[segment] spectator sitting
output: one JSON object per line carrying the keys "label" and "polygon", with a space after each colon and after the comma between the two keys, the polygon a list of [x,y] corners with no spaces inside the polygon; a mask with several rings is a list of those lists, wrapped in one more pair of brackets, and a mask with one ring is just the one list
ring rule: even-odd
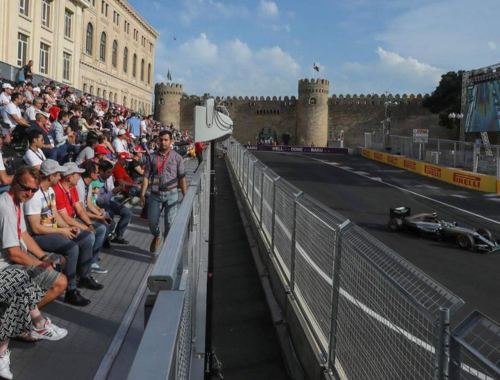
{"label": "spectator sitting", "polygon": [[14,87],[9,83],[4,83],[2,86],[3,91],[0,95],[0,111],[2,111],[4,107],[10,103],[11,101],[11,96],[13,93]]}
{"label": "spectator sitting", "polygon": [[127,133],[124,129],[120,129],[117,133],[117,137],[113,140],[112,145],[114,149],[116,154],[118,154],[122,152],[128,152],[128,145],[126,133]]}
{"label": "spectator sitting", "polygon": [[[80,178],[80,174],[86,170],[78,168],[75,163],[67,163],[63,166],[65,170],[59,183],[52,187],[55,193],[57,210],[64,221],[71,227],[75,227],[84,231],[89,231],[95,235],[95,241],[93,246],[92,263],[97,263],[103,242],[106,236],[107,228],[99,224],[93,224],[83,206],[82,200],[80,200],[78,191],[76,186]],[[77,287],[84,287],[93,290],[100,290],[104,286],[100,284],[91,276],[78,279]]]}
{"label": "spectator sitting", "polygon": [[95,135],[89,133],[87,136],[86,144],[85,148],[81,150],[76,159],[75,163],[79,166],[84,162],[88,160],[90,160],[94,158],[94,150],[97,146],[98,144],[98,140],[95,136]]}
{"label": "spectator sitting", "polygon": [[108,132],[104,132],[104,133],[99,136],[98,135],[99,146],[103,146],[105,148],[109,150],[109,154],[108,154],[107,158],[111,160],[112,156],[115,152],[109,140],[109,136],[108,138],[109,133]]}
{"label": "spectator sitting", "polygon": [[[58,107],[52,107],[50,111],[53,119],[54,119],[50,129],[50,133],[54,141],[56,148],[60,149],[69,153],[73,152],[74,155],[77,151],[77,147],[74,143],[76,135],[70,128],[65,126],[69,123],[70,117],[70,113],[62,110],[56,113],[55,109],[58,109]],[[68,131],[65,134],[65,128]]]}
{"label": "spectator sitting", "polygon": [[1,113],[4,122],[12,129],[13,129],[18,125],[25,127],[29,127],[30,125],[21,115],[21,111],[19,107],[23,103],[23,98],[21,94],[17,93],[13,93],[11,96],[11,102],[6,105],[3,109]]}
{"label": "spectator sitting", "polygon": [[10,130],[6,129],[0,128],[0,193],[2,193],[10,190],[10,186],[12,182],[14,175],[8,175],[3,161],[2,154],[2,149],[4,144],[10,144],[11,140]]}
{"label": "spectator sitting", "polygon": [[40,169],[40,165],[47,159],[41,149],[44,145],[44,141],[43,136],[41,132],[37,130],[30,130],[28,134],[29,148],[26,152],[23,158],[24,162],[29,166],[36,168],[38,170]]}
{"label": "spectator sitting", "polygon": [[103,146],[99,145],[95,148],[95,152],[94,159],[93,158],[94,163],[98,165],[99,163],[103,161],[107,161],[113,164],[114,166],[114,162],[109,159],[108,156],[109,156],[111,152]]}
{"label": "spectator sitting", "polygon": [[61,164],[65,162],[67,158],[67,152],[61,149],[55,147],[53,138],[48,129],[50,127],[48,123],[49,119],[49,114],[42,111],[37,111],[36,118],[36,122],[32,124],[29,130],[37,130],[42,133],[44,142],[44,144],[41,148],[46,158],[56,160]]}
{"label": "spectator sitting", "polygon": [[138,145],[133,148],[133,153],[132,160],[128,166],[128,171],[133,181],[137,183],[141,182],[144,172],[144,154],[145,150],[142,146]]}
{"label": "spectator sitting", "polygon": [[38,305],[41,308],[54,300],[62,294],[67,286],[66,276],[53,270],[59,262],[63,268],[66,260],[56,255],[48,255],[40,248],[27,231],[21,202],[28,202],[39,189],[40,175],[36,169],[23,165],[15,174],[10,192],[0,194],[0,208],[2,212],[0,216],[0,271],[10,267],[21,269],[27,273],[36,285],[46,292],[45,296]]}
{"label": "spectator sitting", "polygon": [[28,230],[37,244],[44,250],[56,253],[65,257],[67,262],[64,272],[68,280],[68,285],[64,301],[76,306],[87,306],[91,301],[82,296],[77,289],[76,285],[77,277],[82,278],[90,277],[92,254],[95,237],[90,231],[81,231],[76,227],[69,226],[57,212],[55,194],[52,186],[56,186],[65,168],[52,159],[43,162],[40,169],[41,178],[40,189],[29,201],[24,203],[24,211],[26,218]]}
{"label": "spectator sitting", "polygon": [[124,239],[124,233],[131,219],[132,213],[128,208],[121,204],[120,204],[113,200],[114,196],[121,192],[124,185],[114,186],[114,181],[112,176],[113,166],[109,161],[101,161],[99,164],[99,181],[105,184],[100,190],[97,202],[99,206],[105,209],[112,218],[116,215],[121,216],[115,230],[116,237],[111,241],[120,244],[129,244],[129,242]]}
{"label": "spectator sitting", "polygon": [[35,341],[41,339],[56,341],[64,338],[67,334],[67,330],[56,326],[52,324],[49,318],[42,315],[38,309],[37,305],[44,296],[44,292],[35,284],[27,273],[19,269],[13,268],[0,270],[0,302],[3,306],[0,310],[0,318],[2,322],[0,325],[0,377],[7,379],[13,379],[13,375],[10,369],[10,351],[8,350],[9,340],[23,335],[30,337],[31,341]]}
{"label": "spectator sitting", "polygon": [[27,108],[24,114],[24,118],[28,121],[35,121],[36,119],[36,112],[42,109],[43,104],[43,100],[39,97],[35,97],[31,106]]}

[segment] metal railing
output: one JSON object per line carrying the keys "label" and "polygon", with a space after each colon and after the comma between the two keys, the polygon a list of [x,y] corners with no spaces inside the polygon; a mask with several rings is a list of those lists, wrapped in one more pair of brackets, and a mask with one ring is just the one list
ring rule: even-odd
{"label": "metal railing", "polygon": [[415,142],[413,137],[390,135],[384,143],[381,133],[365,133],[365,148],[377,150],[405,156],[409,158],[436,164],[494,176],[500,178],[500,145],[491,145],[488,147],[483,144],[430,138],[424,143]]}
{"label": "metal railing", "polygon": [[[491,361],[496,354],[495,367],[500,357],[500,345],[492,346],[490,351],[473,351],[462,341],[455,339],[455,352],[459,352],[461,346],[473,359],[462,365],[459,358],[449,356],[449,316],[463,305],[463,301],[346,218],[303,193],[260,162],[238,142],[231,138],[226,144],[229,161],[254,219],[271,254],[275,257],[285,289],[291,294],[307,324],[309,334],[320,349],[319,355],[324,369],[340,378],[353,380],[372,379],[447,379],[451,362],[459,369],[451,379],[493,379],[485,368],[476,364]],[[499,336],[500,327],[492,323],[497,328],[495,338]],[[465,377],[474,373],[481,376]]]}
{"label": "metal railing", "polygon": [[210,148],[208,148],[203,161],[190,181],[187,193],[180,206],[165,242],[161,249],[154,267],[148,279],[148,289],[157,297],[143,337],[127,379],[165,379],[185,380],[198,377],[203,371],[205,344],[205,326],[206,288],[209,232],[210,176]]}

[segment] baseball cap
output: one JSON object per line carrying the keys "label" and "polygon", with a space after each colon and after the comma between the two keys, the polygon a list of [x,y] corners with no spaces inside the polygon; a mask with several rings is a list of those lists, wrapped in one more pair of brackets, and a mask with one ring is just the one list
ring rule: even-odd
{"label": "baseball cap", "polygon": [[80,174],[85,172],[85,169],[82,169],[78,167],[76,163],[72,162],[68,162],[63,165],[64,172],[62,173],[64,177],[75,173],[80,173]]}
{"label": "baseball cap", "polygon": [[36,92],[40,93],[41,91],[41,90],[38,86],[33,88],[33,92]]}
{"label": "baseball cap", "polygon": [[52,174],[65,172],[66,168],[62,166],[56,161],[51,159],[46,159],[48,160],[43,161],[40,167],[40,173],[45,176],[48,176]]}
{"label": "baseball cap", "polygon": [[40,110],[36,110],[35,113],[36,114],[41,114],[47,118],[49,118],[50,114]]}
{"label": "baseball cap", "polygon": [[94,188],[99,188],[104,186],[104,183],[97,180],[91,182],[91,186]]}
{"label": "baseball cap", "polygon": [[12,89],[13,91],[14,87],[9,83],[4,83],[2,86],[3,89]]}
{"label": "baseball cap", "polygon": [[135,135],[129,132],[127,132],[126,135],[128,137],[134,139],[136,138]]}
{"label": "baseball cap", "polygon": [[105,147],[101,145],[98,145],[94,150],[96,155],[97,154],[109,154],[110,152],[110,150]]}
{"label": "baseball cap", "polygon": [[134,152],[145,152],[145,150],[142,146],[138,145],[133,148]]}
{"label": "baseball cap", "polygon": [[147,138],[142,138],[141,141],[143,143],[147,143],[147,141],[148,143]]}
{"label": "baseball cap", "polygon": [[98,113],[97,111],[97,117],[103,117],[104,116],[104,112],[103,111],[99,111]]}
{"label": "baseball cap", "polygon": [[125,135],[127,132],[123,129],[122,129],[118,131],[117,134],[119,136]]}
{"label": "baseball cap", "polygon": [[132,161],[128,152],[122,152],[118,154],[118,158],[121,159],[125,159],[127,161]]}

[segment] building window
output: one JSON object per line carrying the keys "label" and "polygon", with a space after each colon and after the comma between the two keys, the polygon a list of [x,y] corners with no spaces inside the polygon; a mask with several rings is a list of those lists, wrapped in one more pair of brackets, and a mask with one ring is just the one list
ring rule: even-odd
{"label": "building window", "polygon": [[309,104],[316,104],[317,102],[316,103],[316,98],[310,98]]}
{"label": "building window", "polygon": [[118,45],[116,40],[113,41],[112,50],[112,63],[113,67],[117,68],[117,53]]}
{"label": "building window", "polygon": [[165,100],[162,98],[161,97],[159,101],[160,105],[165,105]]}
{"label": "building window", "polygon": [[17,64],[18,66],[22,66],[26,65],[27,59],[28,40],[28,36],[24,35],[25,34],[18,33],[18,53]]}
{"label": "building window", "polygon": [[51,2],[50,2],[47,0],[42,0],[42,25],[46,27],[50,27],[51,15]]}
{"label": "building window", "polygon": [[19,0],[19,13],[25,16],[29,17],[29,14],[30,0]]}
{"label": "building window", "polygon": [[70,11],[66,9],[65,14],[65,20],[64,31],[65,37],[70,38],[71,38],[72,32],[72,19],[73,15]]}
{"label": "building window", "polygon": [[143,58],[141,61],[141,71],[140,73],[141,81],[145,82],[144,81],[144,77],[145,63]]}
{"label": "building window", "polygon": [[132,74],[135,79],[136,75],[137,57],[135,53],[133,57],[133,61]]}
{"label": "building window", "polygon": [[106,4],[105,12],[105,16],[108,17],[109,4]]}
{"label": "building window", "polygon": [[67,53],[64,52],[63,55],[63,80],[70,81],[70,77],[71,59],[71,55]]}
{"label": "building window", "polygon": [[49,45],[48,45],[44,43],[40,43],[40,73],[44,74],[48,74],[49,70],[49,59],[50,49]]}
{"label": "building window", "polygon": [[87,85],[85,82],[83,85],[83,92],[86,93],[87,89]]}
{"label": "building window", "polygon": [[124,48],[123,63],[123,72],[126,73],[127,73],[128,67],[128,48],[126,47]]}
{"label": "building window", "polygon": [[151,84],[151,64],[148,64],[148,84]]}
{"label": "building window", "polygon": [[88,23],[87,27],[86,44],[86,54],[91,55],[92,55],[93,51],[93,27],[91,23]]}
{"label": "building window", "polygon": [[104,14],[105,12],[105,5],[106,5],[105,1],[102,1],[101,4],[101,13]]}
{"label": "building window", "polygon": [[106,42],[106,36],[105,32],[102,32],[101,36],[100,49],[100,57],[101,61],[105,62],[105,58]]}

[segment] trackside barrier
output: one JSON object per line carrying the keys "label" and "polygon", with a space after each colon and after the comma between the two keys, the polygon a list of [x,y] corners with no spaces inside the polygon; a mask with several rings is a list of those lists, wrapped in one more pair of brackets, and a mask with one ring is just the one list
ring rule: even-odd
{"label": "trackside barrier", "polygon": [[[287,291],[292,304],[284,310],[286,320],[291,320],[299,313],[303,328],[324,378],[336,378],[353,380],[450,379],[496,379],[500,357],[500,327],[483,317],[481,330],[476,326],[474,331],[489,347],[477,348],[474,334],[464,335],[465,328],[449,333],[449,317],[463,305],[463,301],[349,220],[300,191],[257,160],[233,138],[226,142],[229,164],[236,177],[254,221],[271,259],[267,261],[278,273],[282,288]],[[295,330],[290,327],[291,341],[300,341]],[[304,368],[307,374],[317,373],[316,369]],[[243,160],[251,160],[252,165],[241,165]],[[252,177],[253,188],[244,183]],[[302,365],[308,360],[298,354]],[[489,330],[489,339],[480,333]],[[461,356],[449,356],[461,351]],[[453,344],[450,351],[450,339]]]}
{"label": "trackside barrier", "polygon": [[184,380],[202,378],[204,371],[206,292],[209,232],[210,176],[210,147],[205,152],[204,160],[197,170],[189,185],[187,193],[180,206],[175,220],[161,249],[154,267],[148,279],[148,289],[156,296],[152,312],[127,379],[155,380],[160,379]]}
{"label": "trackside barrier", "polygon": [[365,148],[361,148],[363,157],[391,165],[422,175],[433,178],[462,187],[487,192],[496,193],[498,189],[497,183],[499,182],[496,177],[477,173],[468,172],[461,170],[420,161],[398,155],[390,154]]}

